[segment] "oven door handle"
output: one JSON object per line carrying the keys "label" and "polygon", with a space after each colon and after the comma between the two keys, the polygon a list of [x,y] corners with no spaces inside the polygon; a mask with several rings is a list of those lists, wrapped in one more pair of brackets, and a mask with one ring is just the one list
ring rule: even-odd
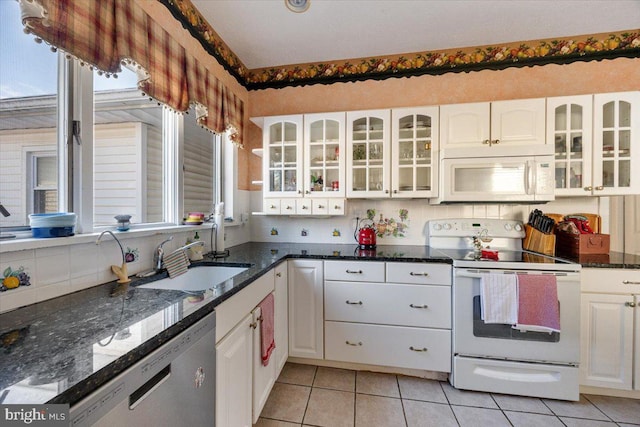
{"label": "oven door handle", "polygon": [[[481,278],[485,275],[490,273],[497,274],[518,274],[516,273],[525,274],[529,273],[525,271],[501,270],[475,269],[471,269],[461,270],[457,269],[455,273],[455,277]],[[548,272],[536,272],[532,274],[555,275],[559,280],[564,280],[560,278],[569,278],[569,275],[578,275],[578,273],[570,272],[572,273],[562,272]]]}

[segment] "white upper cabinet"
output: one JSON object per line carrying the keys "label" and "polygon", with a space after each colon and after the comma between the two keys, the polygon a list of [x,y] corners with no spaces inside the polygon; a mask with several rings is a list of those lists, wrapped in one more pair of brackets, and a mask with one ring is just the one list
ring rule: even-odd
{"label": "white upper cabinet", "polygon": [[593,194],[598,195],[616,195],[637,194],[640,190],[640,92],[629,92],[598,94],[594,95],[594,130],[593,169]]}
{"label": "white upper cabinet", "polygon": [[301,195],[303,190],[302,176],[303,160],[302,140],[303,132],[303,115],[298,115],[289,116],[269,117],[264,118],[263,131],[263,183],[264,197],[297,197]]}
{"label": "white upper cabinet", "polygon": [[373,198],[390,197],[390,163],[391,159],[390,140],[390,134],[391,110],[370,110],[368,111],[359,111],[347,112],[347,183],[346,196],[352,198]]}
{"label": "white upper cabinet", "polygon": [[437,195],[439,124],[439,107],[425,107],[396,109],[392,109],[392,144],[391,149],[392,163],[392,197],[432,197]]}
{"label": "white upper cabinet", "polygon": [[304,116],[304,197],[339,198],[345,198],[345,163],[344,159],[345,143],[345,112],[340,113],[332,113],[310,114]]}
{"label": "white upper cabinet", "polygon": [[545,130],[545,98],[533,99],[514,100],[478,103],[444,105],[440,107],[441,126],[440,139],[440,145],[445,157],[484,157],[493,156],[551,154],[551,149],[546,147]]}

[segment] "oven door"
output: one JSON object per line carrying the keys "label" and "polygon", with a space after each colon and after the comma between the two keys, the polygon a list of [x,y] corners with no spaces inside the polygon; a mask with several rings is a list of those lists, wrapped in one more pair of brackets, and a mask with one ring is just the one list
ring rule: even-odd
{"label": "oven door", "polygon": [[[453,292],[454,296],[454,321],[453,325],[454,345],[453,349],[454,355],[508,360],[577,365],[579,361],[580,315],[580,272],[557,272],[526,270],[501,270],[466,268],[455,268]],[[560,333],[532,332],[521,332],[512,328],[511,325],[493,324],[485,324],[480,318],[480,288],[481,276],[491,273],[504,274],[525,273],[534,274],[556,274],[560,315]]]}

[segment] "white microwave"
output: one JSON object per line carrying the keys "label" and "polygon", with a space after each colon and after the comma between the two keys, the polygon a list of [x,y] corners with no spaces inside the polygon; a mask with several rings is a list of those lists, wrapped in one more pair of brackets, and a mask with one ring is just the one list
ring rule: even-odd
{"label": "white microwave", "polygon": [[459,158],[445,159],[441,161],[439,198],[433,199],[431,203],[484,202],[492,203],[541,202],[547,202],[555,199],[554,192],[555,185],[554,162],[553,154],[539,156],[503,157],[473,158]]}

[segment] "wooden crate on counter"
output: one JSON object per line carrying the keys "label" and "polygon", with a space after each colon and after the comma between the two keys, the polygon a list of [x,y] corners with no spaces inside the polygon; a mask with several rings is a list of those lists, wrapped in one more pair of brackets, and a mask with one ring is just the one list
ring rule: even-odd
{"label": "wooden crate on counter", "polygon": [[542,232],[527,224],[525,227],[525,237],[523,241],[523,248],[526,250],[552,256],[555,255],[556,247],[556,236],[553,234],[547,234]]}
{"label": "wooden crate on counter", "polygon": [[574,234],[558,231],[556,235],[556,252],[558,256],[565,257],[577,257],[594,254],[608,254],[610,249],[610,235],[606,234]]}

